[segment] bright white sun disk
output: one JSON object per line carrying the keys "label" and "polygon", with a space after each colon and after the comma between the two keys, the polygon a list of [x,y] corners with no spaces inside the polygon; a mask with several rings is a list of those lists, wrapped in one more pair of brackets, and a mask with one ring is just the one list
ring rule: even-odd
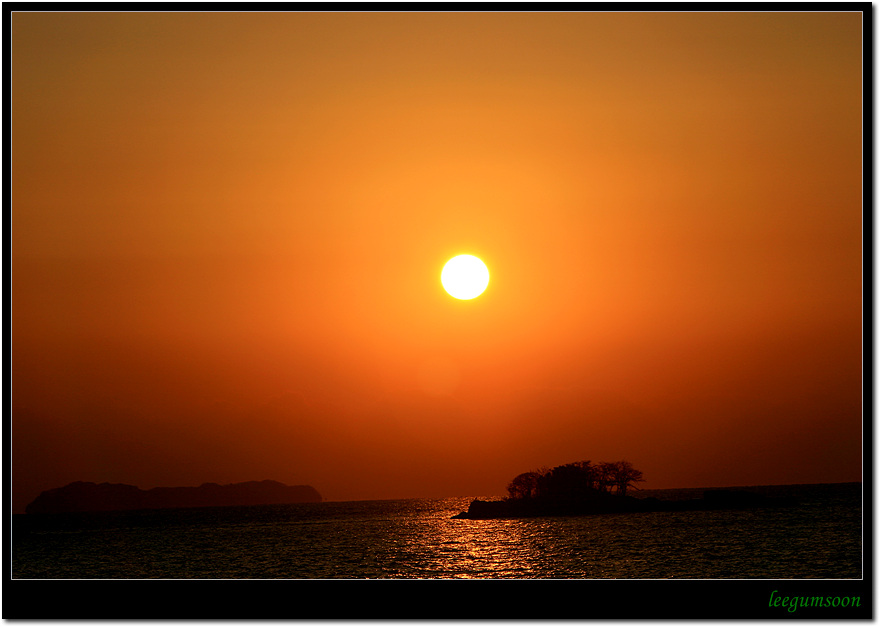
{"label": "bright white sun disk", "polygon": [[446,291],[452,296],[461,300],[467,300],[475,298],[484,292],[489,282],[489,271],[485,264],[477,257],[465,254],[454,257],[445,264],[441,274],[441,282]]}

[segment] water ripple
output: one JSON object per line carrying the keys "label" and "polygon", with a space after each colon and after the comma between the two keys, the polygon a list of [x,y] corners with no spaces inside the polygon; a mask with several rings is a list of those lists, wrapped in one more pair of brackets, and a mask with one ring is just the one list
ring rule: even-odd
{"label": "water ripple", "polygon": [[793,508],[736,511],[668,512],[513,520],[453,520],[450,516],[466,508],[470,499],[381,501],[70,515],[13,517],[13,578],[305,578],[316,579],[409,578],[491,578],[495,579],[570,578],[856,578],[861,576],[861,493],[852,492],[810,499]]}

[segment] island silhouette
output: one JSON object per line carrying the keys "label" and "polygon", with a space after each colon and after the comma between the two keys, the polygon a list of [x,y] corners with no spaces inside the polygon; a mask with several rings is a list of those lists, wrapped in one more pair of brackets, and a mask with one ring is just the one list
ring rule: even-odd
{"label": "island silhouette", "polygon": [[279,504],[321,502],[322,498],[316,489],[308,485],[289,486],[276,481],[264,480],[227,484],[205,483],[197,487],[158,487],[146,490],[127,484],[98,483],[77,481],[62,487],[44,491],[25,508],[26,514],[43,514],[152,509]]}
{"label": "island silhouette", "polygon": [[637,498],[627,495],[627,489],[638,489],[633,484],[644,481],[643,474],[626,461],[593,463],[589,461],[578,461],[550,468],[542,468],[517,475],[508,485],[508,497],[501,500],[487,501],[476,499],[471,502],[467,511],[454,515],[454,519],[482,519],[585,515],[589,514],[727,509],[789,504],[781,499],[772,499],[760,494],[740,489],[709,489],[704,491],[702,498],[682,500],[662,500],[655,497]]}

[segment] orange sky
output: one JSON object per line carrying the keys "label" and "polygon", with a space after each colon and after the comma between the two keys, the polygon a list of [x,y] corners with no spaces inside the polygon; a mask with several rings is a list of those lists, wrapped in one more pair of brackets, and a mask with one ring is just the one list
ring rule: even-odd
{"label": "orange sky", "polygon": [[[270,479],[313,485],[327,500],[496,495],[521,471],[579,460],[628,460],[644,472],[648,488],[860,481],[862,458],[862,14],[845,13],[18,13],[11,14],[11,386],[13,507],[19,512],[43,490],[79,480],[153,486]],[[438,281],[445,260],[464,251],[483,258],[493,277],[485,294],[471,302],[454,300]]]}

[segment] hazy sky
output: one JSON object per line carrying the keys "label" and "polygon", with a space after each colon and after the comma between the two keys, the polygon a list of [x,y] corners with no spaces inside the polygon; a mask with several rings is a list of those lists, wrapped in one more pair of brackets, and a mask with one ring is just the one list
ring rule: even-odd
{"label": "hazy sky", "polygon": [[[579,460],[628,460],[645,473],[647,488],[860,481],[862,458],[862,14],[854,13],[15,13],[11,14],[11,374],[13,507],[19,512],[43,490],[78,480],[156,487],[269,479],[313,485],[327,500],[498,495],[519,472]],[[492,282],[478,299],[463,302],[449,297],[438,280],[444,261],[459,253],[477,254],[489,267]]]}

